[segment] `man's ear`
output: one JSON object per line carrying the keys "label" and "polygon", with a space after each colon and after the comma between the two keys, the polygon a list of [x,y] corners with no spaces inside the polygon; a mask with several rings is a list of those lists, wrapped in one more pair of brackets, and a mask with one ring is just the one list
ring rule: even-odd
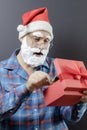
{"label": "man's ear", "polygon": [[21,38],[18,40],[22,43],[23,38]]}
{"label": "man's ear", "polygon": [[19,39],[22,44],[23,39],[26,35],[24,36]]}

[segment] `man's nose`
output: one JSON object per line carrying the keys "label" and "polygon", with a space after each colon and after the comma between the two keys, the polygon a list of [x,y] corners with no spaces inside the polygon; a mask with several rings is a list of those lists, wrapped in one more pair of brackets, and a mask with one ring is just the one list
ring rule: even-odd
{"label": "man's nose", "polygon": [[45,43],[44,39],[40,40],[38,43],[38,47],[42,49],[45,47]]}
{"label": "man's nose", "polygon": [[43,39],[39,39],[41,40],[37,43],[40,44],[44,44],[45,42],[45,40]]}

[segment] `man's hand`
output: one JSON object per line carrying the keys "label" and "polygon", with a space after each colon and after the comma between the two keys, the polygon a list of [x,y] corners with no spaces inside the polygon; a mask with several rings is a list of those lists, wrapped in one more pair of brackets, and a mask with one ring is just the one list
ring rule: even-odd
{"label": "man's hand", "polygon": [[85,94],[81,97],[81,101],[85,103],[87,103],[87,90],[86,90],[82,92],[84,93],[82,94]]}
{"label": "man's hand", "polygon": [[35,71],[35,72],[31,74],[26,84],[28,89],[28,90],[32,92],[33,90],[41,88],[43,85],[50,85],[51,83],[51,81],[49,75],[47,73],[40,71]]}

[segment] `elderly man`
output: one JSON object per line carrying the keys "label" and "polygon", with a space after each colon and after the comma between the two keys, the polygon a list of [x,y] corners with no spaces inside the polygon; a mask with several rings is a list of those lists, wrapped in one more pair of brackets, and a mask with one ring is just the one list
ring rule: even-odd
{"label": "elderly man", "polygon": [[52,46],[53,34],[53,30],[48,18],[48,12],[47,8],[43,7],[43,8],[36,9],[25,13],[22,17],[23,21],[23,24],[18,26],[17,31],[18,29],[19,35],[19,39],[21,43],[21,47],[15,51],[9,59],[1,62],[0,65],[0,130],[68,130],[67,126],[65,122],[66,121],[70,123],[75,123],[79,121],[85,112],[86,110],[86,96],[81,98],[81,101],[77,104],[73,106],[63,106],[57,107],[53,106],[49,107],[45,106],[44,97],[43,93],[46,88],[46,85],[48,85],[52,84],[52,80],[56,75],[56,71],[53,62],[53,58],[48,58],[47,55],[51,46]]}

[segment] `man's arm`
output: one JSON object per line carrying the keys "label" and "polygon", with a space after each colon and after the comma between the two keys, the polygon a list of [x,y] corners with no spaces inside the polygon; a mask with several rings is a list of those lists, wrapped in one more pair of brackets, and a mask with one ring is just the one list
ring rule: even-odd
{"label": "man's arm", "polygon": [[0,120],[2,120],[10,115],[14,114],[18,109],[23,101],[28,97],[29,97],[29,96],[32,92],[33,91],[36,89],[38,89],[42,87],[43,85],[47,85],[51,83],[49,75],[47,73],[40,71],[36,71],[30,75],[28,80],[25,84],[17,86],[18,87],[14,88],[10,91],[5,94],[3,92],[5,88],[4,87],[3,88],[1,84],[0,89]]}
{"label": "man's arm", "polygon": [[85,112],[87,108],[87,103],[84,103],[80,101],[79,103],[73,106],[69,106],[61,107],[60,113],[64,119],[68,122],[73,124],[77,122],[81,119]]}

